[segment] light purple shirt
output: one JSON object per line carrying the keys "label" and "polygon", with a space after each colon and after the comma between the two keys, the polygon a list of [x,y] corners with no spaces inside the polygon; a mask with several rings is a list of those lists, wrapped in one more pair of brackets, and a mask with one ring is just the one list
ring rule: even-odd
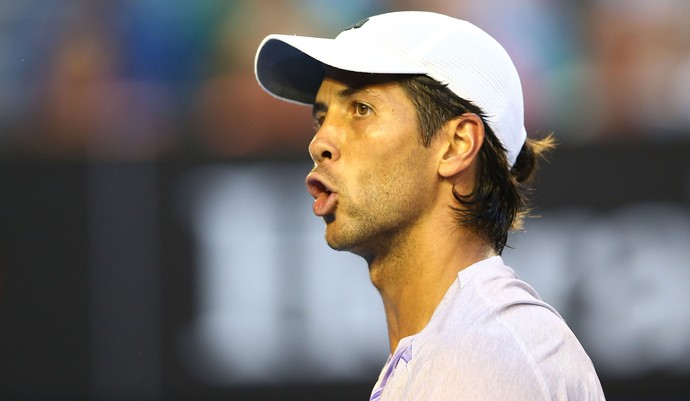
{"label": "light purple shirt", "polygon": [[370,401],[438,401],[451,400],[480,401],[534,401],[559,400],[584,401],[605,400],[601,385],[591,361],[575,336],[558,313],[541,299],[530,286],[517,278],[513,270],[505,265],[501,257],[496,256],[479,262],[461,271],[439,304],[426,327],[418,334],[402,339],[384,367],[374,388]]}

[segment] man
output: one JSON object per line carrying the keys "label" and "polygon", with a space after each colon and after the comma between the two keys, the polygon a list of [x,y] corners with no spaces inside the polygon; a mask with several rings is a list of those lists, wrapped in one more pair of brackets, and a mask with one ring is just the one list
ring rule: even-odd
{"label": "man", "polygon": [[261,86],[276,97],[312,106],[317,130],[308,149],[315,164],[305,183],[314,200],[313,211],[326,222],[326,240],[333,249],[354,252],[367,260],[371,280],[381,294],[386,315],[391,354],[373,390],[370,400],[604,400],[604,394],[590,359],[562,318],[504,264],[500,256],[510,229],[518,226],[526,209],[523,184],[531,177],[540,154],[552,145],[550,138],[538,141],[525,138],[521,84],[511,58],[493,38],[468,22],[429,12],[397,12],[367,18],[342,32],[335,40],[272,34],[262,42],[256,57],[256,75]]}

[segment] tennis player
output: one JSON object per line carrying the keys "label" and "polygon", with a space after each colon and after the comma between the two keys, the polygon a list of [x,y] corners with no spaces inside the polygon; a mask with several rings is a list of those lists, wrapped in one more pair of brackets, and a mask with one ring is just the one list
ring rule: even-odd
{"label": "tennis player", "polygon": [[552,147],[552,138],[537,140],[525,137],[522,86],[511,58],[496,40],[469,22],[430,12],[396,12],[369,17],[331,39],[270,34],[258,48],[255,68],[258,81],[267,92],[281,99],[311,106],[316,130],[308,150],[315,164],[305,181],[308,191],[314,197],[313,212],[325,221],[325,239],[333,249],[359,254],[368,263],[370,278],[383,299],[391,353],[372,392],[371,400],[573,401],[604,400],[602,388],[590,358],[562,317],[508,267],[500,257],[510,230],[519,228],[527,208],[524,191],[544,151]]}

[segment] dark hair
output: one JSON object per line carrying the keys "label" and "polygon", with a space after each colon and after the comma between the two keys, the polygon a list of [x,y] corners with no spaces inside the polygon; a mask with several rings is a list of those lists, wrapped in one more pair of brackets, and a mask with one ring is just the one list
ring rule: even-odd
{"label": "dark hair", "polygon": [[470,112],[478,115],[483,120],[485,135],[484,142],[478,154],[479,165],[473,191],[468,194],[460,194],[453,187],[453,195],[460,205],[452,208],[456,219],[462,225],[472,228],[476,234],[490,242],[496,252],[500,255],[506,245],[509,230],[521,230],[524,218],[529,212],[527,201],[528,185],[532,179],[537,168],[539,159],[543,158],[544,153],[555,146],[555,142],[551,134],[542,140],[527,139],[519,154],[513,167],[509,168],[505,149],[486,122],[486,116],[480,108],[468,101],[457,96],[444,85],[425,75],[414,75],[400,79],[399,82],[416,107],[419,126],[421,131],[420,141],[425,146],[429,146],[432,140],[446,122],[455,117]]}

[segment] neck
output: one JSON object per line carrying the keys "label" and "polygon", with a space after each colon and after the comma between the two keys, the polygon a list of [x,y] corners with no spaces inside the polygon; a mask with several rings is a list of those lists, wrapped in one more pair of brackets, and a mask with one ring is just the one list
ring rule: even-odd
{"label": "neck", "polygon": [[448,289],[457,277],[459,271],[496,253],[474,234],[457,228],[449,230],[452,234],[445,236],[439,235],[438,229],[433,230],[434,225],[430,225],[429,231],[419,230],[413,235],[394,241],[395,245],[385,253],[368,258],[371,281],[379,291],[383,301],[387,322],[391,353],[393,353],[402,338],[419,333],[427,324]]}

